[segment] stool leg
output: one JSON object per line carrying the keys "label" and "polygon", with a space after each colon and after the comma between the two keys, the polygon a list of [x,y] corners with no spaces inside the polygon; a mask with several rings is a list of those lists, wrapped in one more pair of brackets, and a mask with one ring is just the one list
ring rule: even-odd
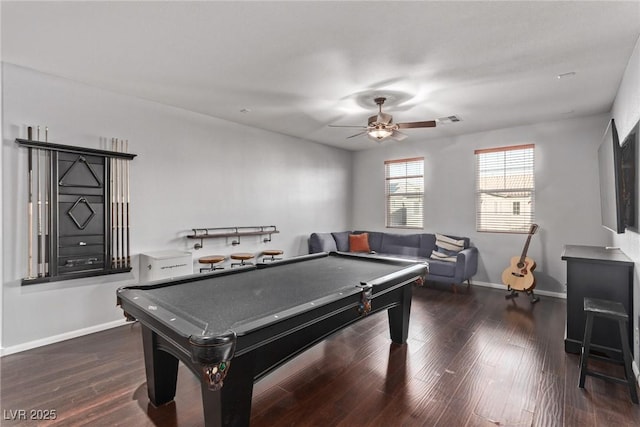
{"label": "stool leg", "polygon": [[580,370],[579,387],[584,388],[585,381],[587,370],[587,365],[588,359],[590,352],[592,328],[593,324],[593,315],[591,312],[587,312],[587,317],[584,336],[583,340],[581,357],[580,364]]}
{"label": "stool leg", "polygon": [[631,355],[628,340],[627,325],[626,321],[620,320],[618,322],[619,324],[620,334],[622,345],[622,351],[624,360],[625,376],[627,380],[630,392],[631,398],[634,404],[638,404],[638,396],[637,394],[635,377],[631,365]]}

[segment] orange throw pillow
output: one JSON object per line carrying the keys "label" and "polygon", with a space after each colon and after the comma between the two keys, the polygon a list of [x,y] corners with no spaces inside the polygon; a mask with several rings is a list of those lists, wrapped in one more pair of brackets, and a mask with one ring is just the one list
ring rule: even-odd
{"label": "orange throw pillow", "polygon": [[350,234],[349,237],[350,252],[370,252],[370,249],[368,239],[368,233],[363,233],[359,234]]}

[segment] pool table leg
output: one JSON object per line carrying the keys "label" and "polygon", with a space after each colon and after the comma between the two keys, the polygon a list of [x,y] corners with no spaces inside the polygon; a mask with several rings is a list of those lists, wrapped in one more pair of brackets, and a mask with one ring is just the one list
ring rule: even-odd
{"label": "pool table leg", "polygon": [[404,286],[402,289],[401,303],[393,308],[388,309],[388,315],[390,331],[390,335],[393,342],[400,344],[405,344],[408,338],[409,323],[411,304],[412,290],[412,286]]}
{"label": "pool table leg", "polygon": [[147,381],[148,397],[152,404],[156,406],[160,406],[173,400],[176,392],[177,377],[178,369],[178,359],[172,355],[164,351],[158,349],[158,344],[159,336],[146,326],[142,325],[142,332],[145,366]]}
{"label": "pool table leg", "polygon": [[250,353],[233,359],[230,365],[229,371],[220,390],[211,391],[205,383],[201,382],[205,427],[238,426],[249,426],[251,413],[251,405],[254,380],[254,356]]}

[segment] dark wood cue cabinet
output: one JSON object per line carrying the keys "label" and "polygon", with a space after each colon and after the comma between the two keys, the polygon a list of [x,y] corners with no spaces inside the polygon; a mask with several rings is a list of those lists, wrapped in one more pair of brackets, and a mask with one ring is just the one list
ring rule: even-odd
{"label": "dark wood cue cabinet", "polygon": [[[583,309],[583,303],[584,297],[591,297],[616,301],[622,303],[629,316],[628,337],[630,347],[634,353],[633,336],[633,274],[634,262],[620,250],[594,246],[565,245],[561,259],[567,262],[567,312],[565,346],[565,352],[580,354],[584,332],[585,317]],[[601,347],[621,349],[620,335],[617,322],[607,319],[599,318],[593,323],[592,343]]]}
{"label": "dark wood cue cabinet", "polygon": [[[123,227],[113,228],[113,218],[120,211],[120,218],[124,217],[124,200],[119,202],[114,195],[114,178],[117,172],[113,167],[113,161],[131,161],[136,155],[131,153],[72,146],[32,140],[16,139],[16,143],[35,152],[40,163],[40,152],[46,152],[42,173],[47,175],[47,179],[43,181],[49,185],[43,190],[49,198],[49,202],[42,201],[47,233],[44,237],[44,250],[38,249],[39,253],[44,252],[43,260],[47,266],[44,274],[23,279],[22,285],[126,272],[131,270],[130,261],[120,257],[119,262],[114,262],[118,255],[113,242],[119,236],[125,236]],[[124,183],[117,183],[124,189]],[[124,248],[124,241],[118,245]]]}

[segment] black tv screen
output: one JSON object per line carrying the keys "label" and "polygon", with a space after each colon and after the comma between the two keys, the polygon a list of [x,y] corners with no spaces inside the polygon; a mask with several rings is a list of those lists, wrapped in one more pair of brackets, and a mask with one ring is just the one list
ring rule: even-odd
{"label": "black tv screen", "polygon": [[622,212],[623,221],[627,228],[638,228],[638,204],[637,170],[638,158],[637,151],[640,123],[639,121],[625,139],[621,145],[620,151],[621,199],[620,204]]}
{"label": "black tv screen", "polygon": [[606,228],[616,233],[624,233],[625,228],[635,226],[635,171],[636,167],[635,152],[635,140],[637,136],[637,125],[626,139],[624,145],[620,144],[614,120],[612,119],[608,126],[598,151],[600,190],[602,225]]}

